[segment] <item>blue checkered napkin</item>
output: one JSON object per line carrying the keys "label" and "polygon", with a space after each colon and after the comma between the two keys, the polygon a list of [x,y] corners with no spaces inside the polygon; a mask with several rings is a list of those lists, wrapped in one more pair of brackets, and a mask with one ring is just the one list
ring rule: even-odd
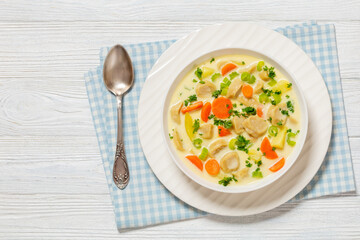
{"label": "blue checkered napkin", "polygon": [[[116,140],[116,101],[113,95],[106,90],[102,78],[102,66],[109,48],[102,48],[100,54],[100,66],[84,75],[85,81],[93,119],[112,201],[118,228],[120,229],[150,225],[197,217],[207,214],[189,206],[176,198],[158,181],[148,165],[139,142],[136,122],[139,96],[146,77],[152,66],[159,57],[174,41],[160,41],[158,42],[134,44],[125,46],[133,61],[135,72],[135,86],[124,96],[124,130],[125,146],[132,177],[131,182],[125,190],[118,190],[112,180],[112,169]],[[355,190],[351,159],[348,140],[337,58],[335,33],[333,25],[325,25],[321,26],[311,23],[300,26],[295,26],[276,30],[294,41],[307,52],[318,66],[327,84],[332,102],[334,123],[332,141],[323,165],[311,183],[292,200],[304,199]]]}
{"label": "blue checkered napkin", "polygon": [[351,191],[355,191],[355,183],[348,137],[344,105],[338,60],[335,29],[334,25],[330,24],[324,25],[319,25],[313,24],[305,27],[291,28],[282,29],[278,31],[289,38],[301,47],[312,59],[320,71],[325,81],[331,100],[333,115],[333,121],[332,136],[329,148],[323,164],[318,172],[312,180],[293,200],[307,199],[327,195]]}

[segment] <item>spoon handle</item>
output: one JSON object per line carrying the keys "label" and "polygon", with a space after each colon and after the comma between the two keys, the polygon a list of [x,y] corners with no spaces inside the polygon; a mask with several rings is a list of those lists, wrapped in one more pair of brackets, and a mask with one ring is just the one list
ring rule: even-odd
{"label": "spoon handle", "polygon": [[119,189],[123,190],[128,184],[130,177],[127,161],[126,159],[124,143],[123,138],[122,117],[122,95],[118,96],[117,97],[117,111],[118,121],[117,128],[118,126],[117,137],[117,141],[115,159],[113,169],[113,179],[115,184]]}

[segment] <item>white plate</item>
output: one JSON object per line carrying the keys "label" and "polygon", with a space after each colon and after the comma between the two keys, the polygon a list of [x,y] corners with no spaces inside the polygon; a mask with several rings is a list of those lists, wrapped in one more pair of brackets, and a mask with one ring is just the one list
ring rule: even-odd
{"label": "white plate", "polygon": [[[228,23],[208,27],[192,33],[176,42],[168,49],[162,55],[154,65],[143,87],[139,102],[138,123],[140,141],[147,160],[154,173],[166,188],[183,201],[192,206],[204,211],[221,215],[240,216],[260,213],[275,208],[293,197],[305,187],[315,175],[324,159],[330,141],[332,125],[332,113],[329,95],[324,80],[313,62],[297,45],[287,38],[276,32],[257,25],[245,23]],[[294,164],[281,178],[269,185],[256,191],[245,193],[222,193],[207,189],[194,182],[181,171],[172,160],[169,154],[161,132],[162,118],[162,102],[171,83],[169,75],[177,74],[186,64],[202,55],[215,50],[225,48],[245,48],[260,52],[276,61],[294,76],[304,93],[308,107],[309,122],[307,139],[300,157]]]}

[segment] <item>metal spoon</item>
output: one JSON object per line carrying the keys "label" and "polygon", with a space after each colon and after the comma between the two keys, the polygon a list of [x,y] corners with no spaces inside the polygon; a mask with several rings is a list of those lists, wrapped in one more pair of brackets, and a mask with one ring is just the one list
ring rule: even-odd
{"label": "metal spoon", "polygon": [[130,177],[128,166],[125,153],[123,137],[122,120],[122,100],[123,94],[129,90],[133,84],[134,80],[134,73],[132,63],[130,58],[128,54],[124,48],[120,45],[115,45],[109,52],[105,60],[103,70],[103,76],[104,82],[108,90],[113,93],[116,97],[117,101],[117,110],[118,122],[117,141],[114,165],[113,168],[113,179],[116,186],[121,190],[125,188],[128,184]]}

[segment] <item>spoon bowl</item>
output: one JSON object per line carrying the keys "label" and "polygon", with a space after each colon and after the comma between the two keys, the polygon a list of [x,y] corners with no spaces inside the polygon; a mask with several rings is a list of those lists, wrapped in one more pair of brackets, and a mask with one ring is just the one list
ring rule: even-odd
{"label": "spoon bowl", "polygon": [[130,58],[126,50],[120,45],[116,45],[110,50],[104,62],[103,75],[104,82],[108,90],[117,96],[123,94],[129,90],[133,84],[134,78],[134,73],[132,63]]}
{"label": "spoon bowl", "polygon": [[120,45],[115,45],[109,52],[105,60],[103,70],[103,76],[104,82],[108,90],[113,93],[116,97],[117,101],[117,114],[118,120],[117,137],[117,141],[114,164],[113,169],[113,179],[116,186],[121,190],[125,188],[128,184],[130,179],[130,175],[126,157],[124,143],[123,139],[122,120],[122,99],[123,95],[131,88],[134,82],[134,72],[131,60],[128,54],[124,48]]}

